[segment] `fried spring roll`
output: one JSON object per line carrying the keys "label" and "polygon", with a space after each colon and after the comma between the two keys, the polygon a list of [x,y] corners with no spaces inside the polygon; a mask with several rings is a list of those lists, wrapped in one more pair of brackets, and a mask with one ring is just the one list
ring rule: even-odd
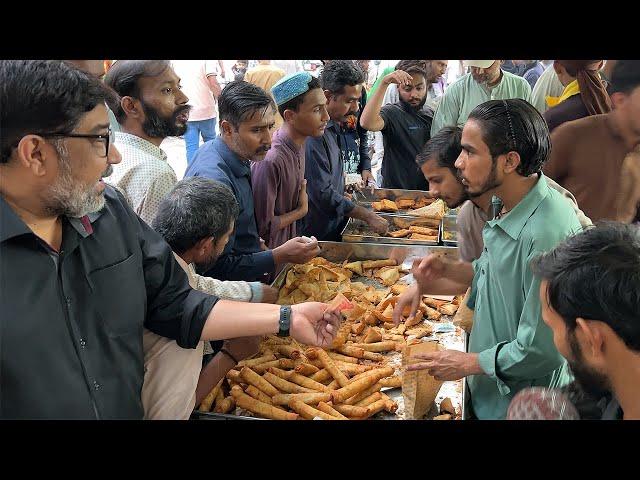
{"label": "fried spring roll", "polygon": [[371,343],[353,344],[354,347],[363,349],[364,351],[373,352],[380,352],[395,351],[395,341],[382,341],[380,342]]}
{"label": "fried spring roll", "polygon": [[309,377],[313,380],[318,382],[322,382],[329,379],[332,379],[331,374],[325,369],[323,368],[317,372]]}
{"label": "fried spring roll", "polygon": [[207,412],[211,411],[212,406],[215,399],[222,385],[223,379],[221,379],[213,388],[205,398],[204,398],[199,407],[199,410],[203,412]]}
{"label": "fried spring roll", "polygon": [[245,382],[256,387],[268,395],[271,396],[278,394],[279,392],[272,384],[248,367],[243,367],[240,373]]}
{"label": "fried spring roll", "polygon": [[353,405],[360,407],[366,407],[371,404],[381,399],[382,397],[381,392],[377,391],[359,401]]}
{"label": "fried spring roll", "polygon": [[336,390],[337,389],[341,387],[336,379],[334,379],[326,386],[328,387],[330,391]]}
{"label": "fried spring roll", "polygon": [[255,399],[243,392],[232,389],[231,393],[238,407],[251,412],[262,417],[277,420],[298,420],[298,414],[286,412],[273,406]]}
{"label": "fried spring roll", "polygon": [[354,347],[346,345],[343,345],[337,349],[339,352],[349,356],[350,357],[360,358],[364,358],[364,350],[361,348]]}
{"label": "fried spring roll", "polygon": [[343,361],[341,362],[357,364],[358,363],[358,359],[351,356],[349,356],[334,352],[326,352],[329,356],[330,357],[334,360]]}
{"label": "fried spring roll", "polygon": [[305,403],[299,400],[293,399],[289,403],[289,407],[294,410],[304,418],[309,420],[313,420],[314,418],[319,417],[325,420],[338,420],[338,418],[312,407]]}
{"label": "fried spring roll", "polygon": [[370,387],[344,401],[345,404],[355,405],[356,404],[364,399],[381,390],[382,386],[379,381]]}
{"label": "fried spring roll", "polygon": [[435,309],[437,309],[443,305],[444,305],[450,302],[448,302],[444,300],[440,300],[431,298],[429,297],[425,297],[423,301],[427,305]]}
{"label": "fried spring roll", "polygon": [[387,401],[383,398],[371,404],[366,407],[367,411],[366,419],[384,410],[387,405]]}
{"label": "fried spring roll", "polygon": [[[221,388],[219,389],[214,402],[214,408],[215,410],[215,406],[219,405],[224,399],[225,397],[222,387],[222,382],[221,384]],[[221,379],[221,383],[223,380],[224,379]]]}
{"label": "fried spring roll", "polygon": [[256,373],[261,375],[262,374],[266,372],[269,368],[274,367],[280,367],[280,360],[286,360],[284,359],[278,359],[271,361],[267,362],[251,367]]}
{"label": "fried spring roll", "polygon": [[241,376],[239,371],[237,370],[231,369],[233,370],[229,370],[225,376],[226,376],[226,378],[237,383],[246,383],[246,381]]}
{"label": "fried spring roll", "polygon": [[423,320],[423,312],[419,309],[414,316],[407,318],[407,319],[404,323],[405,328],[407,328],[420,324]]}
{"label": "fried spring roll", "polygon": [[399,335],[403,335],[405,333],[406,329],[406,325],[403,323],[401,323],[397,328],[398,333]]}
{"label": "fried spring roll", "polygon": [[281,354],[294,360],[301,356],[301,351],[297,348],[293,346],[289,345],[279,345],[275,347],[276,351]]}
{"label": "fried spring roll", "polygon": [[323,366],[331,375],[337,382],[342,388],[347,385],[349,381],[345,374],[341,372],[335,364],[332,358],[322,349],[318,349],[317,352],[318,357]]}
{"label": "fried spring roll", "polygon": [[[288,381],[270,372],[266,372],[262,378],[280,391],[286,393],[312,393],[315,391],[295,384]],[[278,390],[274,395],[278,393]]]}
{"label": "fried spring roll", "polygon": [[385,387],[397,388],[402,386],[402,376],[390,376],[392,377],[383,378],[379,381],[382,386]]}
{"label": "fried spring roll", "polygon": [[324,386],[324,385],[309,378],[299,374],[292,371],[288,371],[290,372],[286,372],[287,376],[287,380],[291,382],[311,390],[322,392],[329,391],[328,387]]}
{"label": "fried spring roll", "polygon": [[351,376],[355,375],[372,370],[378,367],[374,365],[358,365],[350,363],[335,362],[337,367],[344,373]]}
{"label": "fried spring roll", "polygon": [[390,413],[395,413],[399,405],[395,402],[387,395],[383,392],[380,392],[382,399],[385,400],[385,405],[384,409]]}
{"label": "fried spring roll", "polygon": [[220,403],[215,405],[214,411],[217,413],[227,414],[231,412],[235,407],[235,401],[232,396],[228,396],[223,399]]}
{"label": "fried spring roll", "polygon": [[344,415],[350,418],[366,418],[368,411],[366,407],[360,407],[352,405],[338,404],[333,407],[339,412]]}
{"label": "fried spring roll", "polygon": [[308,363],[304,363],[297,365],[294,370],[296,373],[309,377],[314,374],[320,371],[321,370],[317,367]]}
{"label": "fried spring roll", "polygon": [[322,411],[337,418],[337,419],[348,420],[348,418],[333,408],[332,406],[325,402],[319,402],[317,406],[317,409]]}
{"label": "fried spring roll", "polygon": [[272,361],[276,359],[275,355],[271,354],[269,355],[265,355],[257,358],[251,359],[242,360],[237,364],[236,368],[240,368],[244,366],[252,367],[252,368],[259,364],[260,364]]}
{"label": "fried spring roll", "polygon": [[322,393],[316,392],[315,393],[293,394],[280,394],[272,396],[272,401],[274,405],[287,405],[291,399],[297,399],[305,403],[310,404],[316,404],[322,401],[327,402],[331,400],[331,394],[327,392]]}
{"label": "fried spring roll", "polygon": [[263,342],[264,344],[279,345],[286,345],[291,343],[291,338],[289,337],[284,338],[276,336],[268,336],[266,340]]}
{"label": "fried spring roll", "polygon": [[383,340],[391,340],[395,342],[404,342],[405,340],[404,336],[402,335],[396,335],[387,334],[383,335]]}
{"label": "fried spring roll", "polygon": [[379,379],[393,374],[393,368],[389,367],[376,370],[369,374],[349,383],[346,387],[343,387],[331,393],[332,401],[336,404],[342,403],[349,398],[355,395],[377,383]]}

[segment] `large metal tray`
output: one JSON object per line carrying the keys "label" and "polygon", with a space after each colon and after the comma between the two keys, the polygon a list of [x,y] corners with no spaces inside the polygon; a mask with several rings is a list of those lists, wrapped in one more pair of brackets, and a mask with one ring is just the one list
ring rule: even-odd
{"label": "large metal tray", "polygon": [[[421,258],[431,253],[438,254],[453,259],[458,259],[458,248],[435,246],[391,245],[367,243],[352,243],[319,241],[319,246],[321,251],[319,256],[333,262],[342,262],[346,260],[374,260],[392,258],[405,269],[409,270],[414,259]],[[260,418],[230,414],[221,414],[213,412],[203,412],[195,410],[191,418],[197,419],[220,420],[266,420]],[[292,268],[292,264],[287,264],[272,283],[272,287],[281,288],[285,284],[287,272]],[[401,389],[396,389],[385,391],[392,399],[396,400],[402,396]],[[463,420],[465,417],[465,395],[466,383],[463,378],[463,396],[461,406]],[[400,419],[393,415],[389,414],[374,419],[378,420],[391,419]],[[467,347],[467,335],[464,339],[464,346],[465,352]]]}
{"label": "large metal tray", "polygon": [[343,242],[376,243],[403,245],[419,245],[434,246],[440,244],[441,232],[441,221],[437,227],[428,224],[434,221],[431,219],[409,216],[390,215],[385,213],[379,215],[390,223],[400,228],[407,228],[412,225],[419,226],[425,226],[438,229],[437,241],[431,241],[402,238],[396,238],[379,235],[369,230],[366,222],[358,219],[350,218],[341,233]]}
{"label": "large metal tray", "polygon": [[[443,219],[441,223],[441,241],[444,245],[456,247],[458,246],[457,237],[458,234],[457,229],[457,216],[455,215],[447,214]],[[451,234],[452,232],[454,235],[453,239],[446,239],[447,234]]]}
{"label": "large metal tray", "polygon": [[[394,201],[398,198],[408,198],[415,199],[422,196],[424,197],[431,198],[427,191],[417,190],[389,189],[380,188],[374,190],[363,188],[353,193],[353,201],[357,204],[370,209],[372,208],[371,203],[375,201],[386,199]],[[411,215],[412,210],[398,210],[398,212],[375,212],[378,213],[383,213],[396,216]]]}

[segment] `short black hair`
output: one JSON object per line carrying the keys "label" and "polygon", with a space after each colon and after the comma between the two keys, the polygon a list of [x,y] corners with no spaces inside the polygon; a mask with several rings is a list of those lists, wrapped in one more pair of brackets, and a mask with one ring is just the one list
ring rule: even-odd
{"label": "short black hair", "polygon": [[[141,77],[156,77],[172,66],[169,60],[119,60],[114,63],[105,76],[104,80],[105,84],[112,88],[120,97],[129,96],[138,99],[140,98],[140,90],[138,82]],[[126,118],[126,114],[119,103],[110,105],[119,123],[123,123]]]}
{"label": "short black hair", "polygon": [[519,99],[510,99],[506,100],[493,100],[482,103],[471,112],[468,118],[479,123],[482,131],[483,140],[487,145],[494,160],[498,156],[513,151],[517,152],[520,157],[520,164],[517,168],[517,173],[524,177],[540,172],[550,153],[551,145],[549,130],[546,122],[538,110],[525,100]]}
{"label": "short black hair", "polygon": [[425,60],[401,60],[395,65],[395,70],[400,70],[404,71],[409,74],[417,74],[422,75],[426,80],[428,67]]}
{"label": "short black hair", "polygon": [[86,113],[94,109],[97,105],[105,103],[109,95],[108,91],[99,80],[76,68],[60,60],[1,60],[0,65],[0,163],[7,163],[18,144],[25,135],[37,133],[71,133]]}
{"label": "short black hair", "polygon": [[629,93],[640,85],[640,60],[618,60],[613,69],[611,76],[611,80],[612,88],[611,93],[620,92],[627,94]]}
{"label": "short black hair", "polygon": [[181,254],[187,251],[203,239],[211,237],[217,242],[229,229],[232,222],[238,217],[239,207],[232,190],[223,183],[202,177],[189,177],[178,182],[170,192],[159,205],[158,212],[152,223],[152,227],[165,239],[175,253]]}
{"label": "short black hair", "polygon": [[429,160],[435,160],[438,166],[450,169],[455,176],[458,177],[458,171],[454,164],[462,151],[461,142],[462,129],[457,126],[445,126],[429,140],[418,155],[416,161],[420,168]]}
{"label": "short black hair", "polygon": [[284,111],[288,109],[288,110],[292,110],[297,112],[299,107],[303,102],[306,95],[312,90],[317,88],[321,88],[319,80],[311,75],[311,78],[307,84],[308,88],[307,92],[297,96],[285,103],[278,106],[278,111],[284,119]]}
{"label": "short black hair", "polygon": [[333,60],[325,64],[319,78],[322,88],[336,94],[340,94],[344,93],[345,86],[355,86],[364,82],[364,75],[361,69],[352,60]]}
{"label": "short black hair", "polygon": [[640,352],[640,230],[638,226],[612,222],[599,222],[595,226],[568,238],[554,249],[534,259],[532,263],[532,269],[535,275],[548,282],[547,293],[550,306],[563,318],[569,331],[575,331],[577,317],[602,321],[611,327],[630,349]]}
{"label": "short black hair", "polygon": [[271,95],[261,88],[248,82],[241,80],[229,82],[223,89],[218,100],[219,118],[220,121],[225,120],[231,123],[236,130],[239,128],[240,124],[252,117],[256,111],[262,110],[264,113],[269,107],[276,109],[275,103]]}

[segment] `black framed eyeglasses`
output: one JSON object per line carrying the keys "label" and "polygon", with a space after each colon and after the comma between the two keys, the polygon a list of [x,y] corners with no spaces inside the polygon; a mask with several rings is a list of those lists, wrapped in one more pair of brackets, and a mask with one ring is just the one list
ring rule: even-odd
{"label": "black framed eyeglasses", "polygon": [[104,145],[104,153],[101,157],[106,157],[108,156],[110,144],[115,142],[115,134],[110,127],[107,134],[89,134],[67,133],[69,134],[61,133],[37,133],[34,135],[39,135],[43,137],[47,137],[64,138],[68,137],[71,138],[82,138],[91,139],[102,140],[101,144]]}

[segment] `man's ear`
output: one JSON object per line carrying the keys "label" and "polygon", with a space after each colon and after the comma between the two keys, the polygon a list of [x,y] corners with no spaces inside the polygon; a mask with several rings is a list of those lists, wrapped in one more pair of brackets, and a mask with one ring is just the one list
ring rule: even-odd
{"label": "man's ear", "polygon": [[581,340],[583,353],[590,355],[595,362],[603,362],[603,359],[605,351],[605,337],[599,325],[601,322],[586,320],[580,317],[576,319],[576,337]]}
{"label": "man's ear", "polygon": [[283,113],[283,119],[286,121],[291,121],[294,117],[296,112],[292,110],[288,109],[285,109]]}
{"label": "man's ear", "polygon": [[504,166],[504,173],[510,173],[515,172],[519,165],[520,165],[521,161],[520,157],[518,153],[514,151],[511,151],[505,155]]}
{"label": "man's ear", "polygon": [[324,93],[328,103],[329,102],[330,102],[333,96],[333,94],[330,90],[326,90],[325,88]]}
{"label": "man's ear", "polygon": [[220,130],[223,136],[227,136],[227,137],[231,135],[234,128],[232,124],[228,121],[223,119],[220,123]]}
{"label": "man's ear", "polygon": [[619,108],[625,104],[627,97],[627,95],[622,92],[615,92],[610,95],[610,96],[614,110]]}
{"label": "man's ear", "polygon": [[132,97],[128,96],[123,96],[120,101],[120,104],[127,117],[137,118],[141,118],[145,114],[142,110],[142,106],[140,101]]}
{"label": "man's ear", "polygon": [[564,70],[561,64],[556,60],[554,60],[553,65],[553,67],[556,73],[558,74],[562,74],[563,70]]}
{"label": "man's ear", "polygon": [[53,162],[57,162],[57,154],[53,145],[47,143],[43,137],[31,134],[25,136],[20,140],[16,149],[13,155],[14,159],[23,167],[30,169],[33,174],[38,177],[42,177],[46,175],[48,171],[53,168]]}
{"label": "man's ear", "polygon": [[213,245],[213,237],[206,237],[195,243],[194,247],[193,247],[198,254],[206,253]]}

